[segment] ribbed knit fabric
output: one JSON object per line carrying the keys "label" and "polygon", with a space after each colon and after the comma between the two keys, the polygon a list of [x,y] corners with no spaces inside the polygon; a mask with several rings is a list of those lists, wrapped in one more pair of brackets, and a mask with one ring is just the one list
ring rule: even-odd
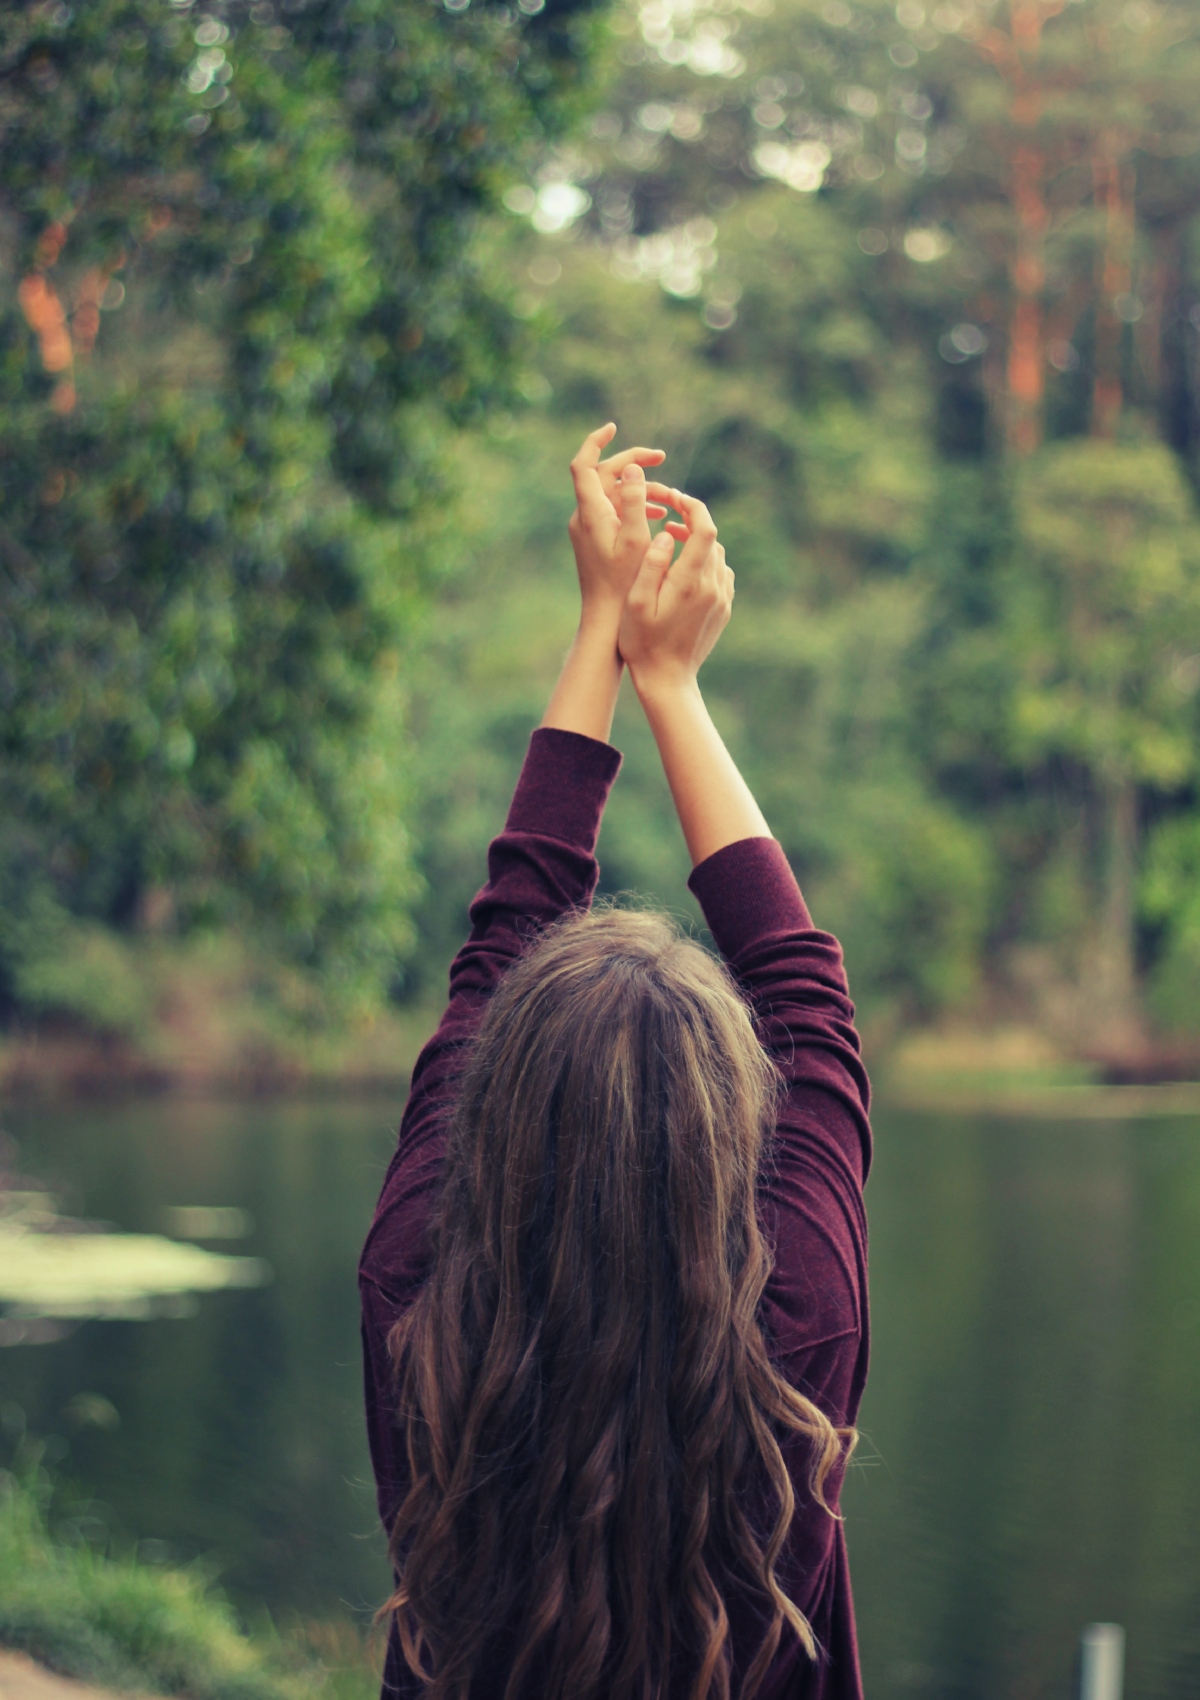
{"label": "ribbed knit fabric", "polygon": [[[840,1424],[854,1424],[865,1381],[868,1344],[866,1230],[862,1191],[871,1154],[867,1086],[837,941],[814,928],[787,860],[775,840],[757,837],[727,846],[695,869],[690,882],[719,948],[753,1010],[761,1039],[784,1080],[778,1124],[760,1184],[759,1215],[776,1258],[759,1314],[781,1372]],[[504,830],[489,848],[488,881],[470,907],[471,935],[452,965],[447,1012],[418,1060],[392,1159],[360,1264],[368,1432],[382,1518],[388,1527],[407,1484],[403,1442],[396,1425],[387,1333],[419,1291],[429,1267],[428,1227],[439,1184],[446,1128],[462,1066],[496,983],[542,926],[592,901],[598,877],[595,849],[603,808],[621,762],[616,750],[575,733],[535,731]],[[809,1460],[806,1444],[792,1440],[784,1449],[797,1494],[797,1514],[777,1566],[782,1583],[810,1621],[822,1653],[814,1665],[789,1630],[760,1690],[760,1700],[862,1700],[844,1527],[814,1502],[807,1486]],[[391,1637],[383,1693],[415,1700],[422,1692]],[[500,1700],[506,1673],[493,1670],[476,1682],[471,1700]],[[752,1615],[731,1617],[735,1654],[759,1640]],[[838,1479],[827,1485],[826,1496],[836,1510]]]}

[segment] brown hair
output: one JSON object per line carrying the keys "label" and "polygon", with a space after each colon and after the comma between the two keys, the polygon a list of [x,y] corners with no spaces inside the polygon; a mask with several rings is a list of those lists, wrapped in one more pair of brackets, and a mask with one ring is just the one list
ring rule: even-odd
{"label": "brown hair", "polygon": [[[746,1700],[757,1690],[787,1622],[815,1657],[811,1628],[777,1581],[774,1565],[794,1514],[794,1496],[778,1437],[797,1432],[810,1438],[816,1499],[847,1437],[772,1367],[756,1313],[771,1263],[755,1214],[755,1183],[777,1081],[727,971],[662,916],[609,910],[572,918],[547,933],[504,977],[485,1016],[450,1129],[431,1277],[392,1335],[411,1481],[390,1535],[398,1586],[390,1602],[405,1659],[436,1700],[465,1700],[478,1673],[508,1671],[505,1700],[650,1700],[685,1691],[692,1700],[727,1700],[732,1664],[727,1603],[734,1592],[762,1600],[768,1625],[740,1686]],[[744,1512],[745,1488],[756,1477],[767,1484],[774,1522],[764,1538]]]}

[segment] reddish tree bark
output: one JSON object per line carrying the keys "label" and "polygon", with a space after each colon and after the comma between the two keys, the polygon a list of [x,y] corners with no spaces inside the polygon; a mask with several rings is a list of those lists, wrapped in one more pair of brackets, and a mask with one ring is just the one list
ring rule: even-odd
{"label": "reddish tree bark", "polygon": [[1062,9],[1063,0],[1010,0],[1007,33],[994,27],[982,38],[981,47],[1010,88],[1009,114],[1012,138],[1008,184],[1016,228],[1008,267],[1013,296],[1009,322],[1006,370],[1005,431],[1010,450],[1021,455],[1034,451],[1042,439],[1046,357],[1044,245],[1049,222],[1046,190],[1048,163],[1046,150],[1036,134],[1044,108],[1044,91],[1039,73],[1043,24]]}
{"label": "reddish tree bark", "polygon": [[[1008,407],[1007,432],[1010,446],[1018,455],[1032,452],[1041,441],[1045,372],[1044,295],[1045,280],[1044,241],[1048,220],[1044,191],[1046,161],[1042,150],[1023,144],[1015,149],[1012,168],[1012,197],[1017,219],[1017,239],[1010,271],[1015,297],[1010,324],[1007,371]],[[1018,106],[1033,104],[1026,95],[1014,102],[1014,117]]]}

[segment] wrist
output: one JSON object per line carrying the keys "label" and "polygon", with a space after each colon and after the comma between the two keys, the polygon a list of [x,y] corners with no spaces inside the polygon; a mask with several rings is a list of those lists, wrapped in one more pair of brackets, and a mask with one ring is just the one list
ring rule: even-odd
{"label": "wrist", "polygon": [[572,644],[572,651],[591,668],[603,667],[607,672],[610,668],[615,680],[619,682],[625,664],[620,654],[618,642],[619,624],[619,609],[616,618],[605,618],[603,611],[592,609],[582,613]]}
{"label": "wrist", "polygon": [[611,640],[615,646],[620,624],[623,602],[619,599],[597,594],[584,598],[582,603],[578,631],[578,635],[591,639]]}
{"label": "wrist", "polygon": [[630,675],[637,695],[645,708],[655,704],[700,699],[701,694],[696,673],[684,665],[659,661],[652,663],[629,663]]}

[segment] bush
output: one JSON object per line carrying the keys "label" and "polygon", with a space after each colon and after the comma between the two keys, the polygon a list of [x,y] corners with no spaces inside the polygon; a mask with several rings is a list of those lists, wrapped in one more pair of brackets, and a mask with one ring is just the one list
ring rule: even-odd
{"label": "bush", "polygon": [[314,1661],[298,1635],[287,1641],[273,1633],[248,1636],[238,1623],[233,1607],[203,1570],[150,1566],[132,1556],[108,1556],[87,1544],[69,1517],[52,1536],[49,1513],[54,1490],[45,1470],[36,1466],[14,1473],[0,1470],[0,1644],[22,1650],[61,1674],[118,1688],[214,1700],[363,1700],[379,1686],[365,1659],[356,1660],[355,1680]]}

